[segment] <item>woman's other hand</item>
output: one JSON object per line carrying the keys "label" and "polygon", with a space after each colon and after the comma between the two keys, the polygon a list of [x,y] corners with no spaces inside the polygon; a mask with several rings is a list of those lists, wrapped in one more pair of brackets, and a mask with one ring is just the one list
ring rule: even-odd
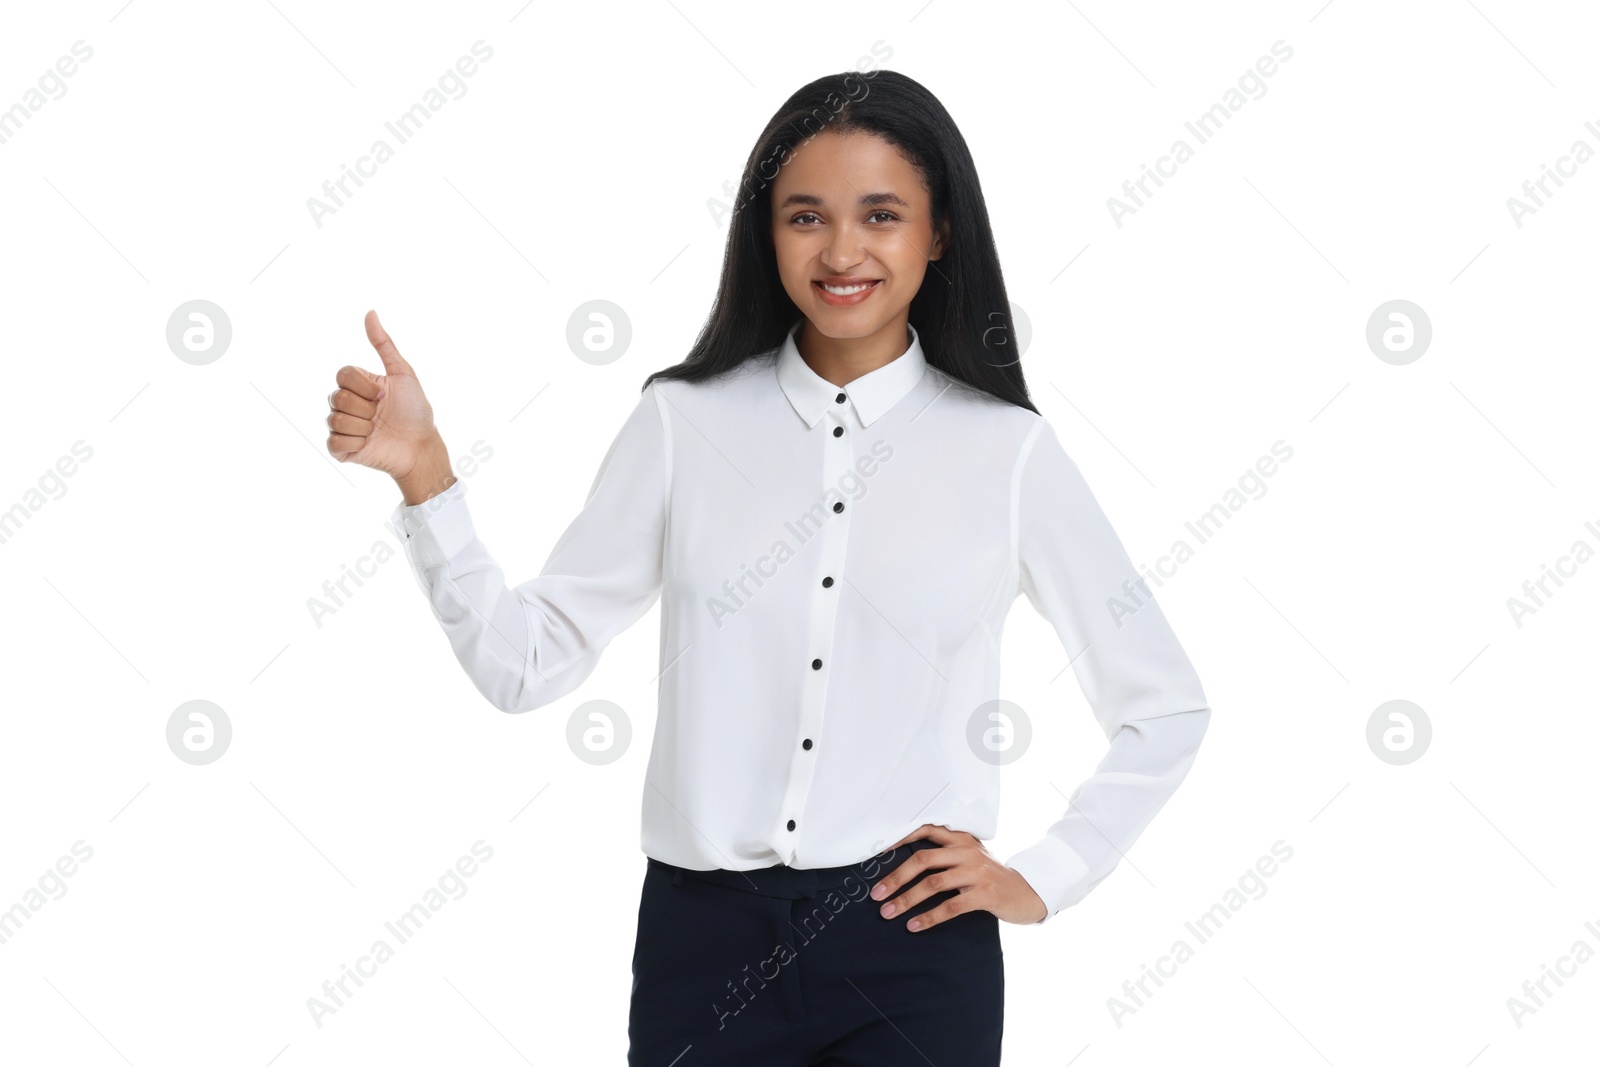
{"label": "woman's other hand", "polygon": [[[875,901],[889,901],[880,905],[880,916],[886,907],[894,909],[886,919],[905,914],[928,897],[953,889],[960,893],[908,922],[911,931],[924,930],[969,910],[988,910],[1005,922],[1030,925],[1046,917],[1047,906],[1020,873],[1008,867],[988,852],[980,840],[966,831],[954,831],[941,824],[925,824],[885,851],[891,851],[910,841],[925,837],[941,847],[916,850],[873,888],[871,896]],[[897,898],[888,899],[925,869],[931,872]]]}

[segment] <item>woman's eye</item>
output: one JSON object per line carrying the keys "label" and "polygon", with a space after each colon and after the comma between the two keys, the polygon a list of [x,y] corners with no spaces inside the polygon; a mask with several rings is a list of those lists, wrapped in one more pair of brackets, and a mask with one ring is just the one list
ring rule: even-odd
{"label": "woman's eye", "polygon": [[[868,217],[869,221],[877,220],[879,216],[884,216],[882,222],[899,222],[898,216],[887,210],[881,210],[871,213]],[[815,213],[807,212],[795,216],[791,219],[791,223],[804,223],[808,220],[814,220],[818,218]]]}

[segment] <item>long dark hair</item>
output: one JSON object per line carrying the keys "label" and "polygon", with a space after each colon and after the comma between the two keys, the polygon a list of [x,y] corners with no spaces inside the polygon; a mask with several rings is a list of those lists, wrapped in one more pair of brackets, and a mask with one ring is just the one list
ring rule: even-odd
{"label": "long dark hair", "polygon": [[934,228],[949,224],[945,253],[932,263],[908,311],[928,364],[990,395],[1038,413],[1026,390],[996,246],[976,170],[968,146],[945,107],[923,85],[899,72],[882,69],[866,74],[851,71],[819,78],[796,91],[774,114],[748,157],[731,220],[717,294],[711,311],[689,355],[681,362],[648,375],[641,391],[657,378],[700,382],[780,345],[801,314],[782,285],[771,235],[771,186],[780,168],[805,140],[823,132],[875,134],[896,147],[922,174],[930,195]]}

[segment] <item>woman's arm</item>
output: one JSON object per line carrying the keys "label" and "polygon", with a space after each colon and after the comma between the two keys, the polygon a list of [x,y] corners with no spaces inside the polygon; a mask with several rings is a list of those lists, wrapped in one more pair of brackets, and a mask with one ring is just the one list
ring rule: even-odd
{"label": "woman's arm", "polygon": [[1040,418],[1024,445],[1015,489],[1018,542],[1019,589],[1056,630],[1087,701],[1110,745],[1094,772],[1071,795],[1068,809],[1038,842],[1010,857],[1005,864],[1020,873],[1049,907],[1042,922],[1081,900],[1109,874],[1185,778],[1209,723],[1210,711],[1195,670],[1082,476],[1046,421]]}
{"label": "woman's arm", "polygon": [[391,518],[417,579],[463,668],[484,697],[503,712],[523,712],[548,704],[573,691],[593,672],[606,645],[653,606],[662,587],[662,553],[666,519],[667,459],[665,415],[654,384],[640,398],[613,441],[593,481],[587,502],[558,540],[539,575],[509,589],[502,570],[475,531],[459,480],[418,505],[398,504]]}
{"label": "woman's arm", "polygon": [[367,335],[384,362],[384,376],[349,365],[338,372],[339,389],[330,396],[328,451],[337,458],[390,473],[403,494],[390,519],[416,577],[456,655],[476,687],[495,707],[508,712],[530,711],[570,693],[590,675],[609,641],[647,611],[660,594],[669,464],[664,400],[654,384],[640,397],[612,443],[593,482],[586,503],[559,539],[540,574],[513,589],[474,529],[464,496],[465,486],[450,472],[448,455],[416,376],[371,312],[366,319]]}

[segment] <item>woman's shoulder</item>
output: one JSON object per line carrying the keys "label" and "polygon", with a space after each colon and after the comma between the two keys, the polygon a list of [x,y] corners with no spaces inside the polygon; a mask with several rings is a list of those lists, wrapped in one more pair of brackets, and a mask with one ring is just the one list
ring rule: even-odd
{"label": "woman's shoulder", "polygon": [[720,393],[733,392],[750,387],[772,373],[779,350],[775,348],[752,355],[731,367],[711,375],[694,379],[670,378],[657,378],[650,383],[650,388],[659,391],[669,400],[701,398]]}
{"label": "woman's shoulder", "polygon": [[1035,426],[1046,421],[1039,413],[992,394],[929,364],[924,385],[939,398],[939,403],[949,402],[947,409],[951,417],[961,419],[992,434],[1020,441],[1034,431]]}

